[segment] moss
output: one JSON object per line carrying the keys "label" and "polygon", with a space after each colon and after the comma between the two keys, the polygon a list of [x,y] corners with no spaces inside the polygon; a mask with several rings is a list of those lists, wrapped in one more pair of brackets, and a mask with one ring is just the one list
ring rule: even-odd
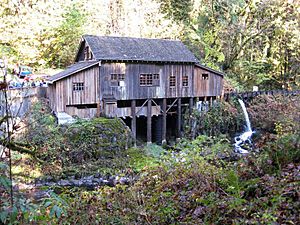
{"label": "moss", "polygon": [[79,120],[75,123],[66,125],[57,125],[46,102],[40,101],[33,106],[32,111],[27,119],[28,131],[21,139],[32,144],[37,151],[37,156],[46,162],[42,166],[42,172],[46,175],[52,175],[59,176],[63,174],[74,175],[80,173],[88,174],[101,171],[109,171],[113,173],[124,169],[124,162],[126,162],[126,150],[131,144],[130,132],[128,128],[121,119],[116,118],[110,119],[101,117],[88,120]]}

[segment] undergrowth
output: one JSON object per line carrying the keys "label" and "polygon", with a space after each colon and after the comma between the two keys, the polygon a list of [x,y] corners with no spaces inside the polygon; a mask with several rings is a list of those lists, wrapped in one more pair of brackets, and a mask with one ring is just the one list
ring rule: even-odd
{"label": "undergrowth", "polygon": [[[0,209],[2,221],[20,224],[42,224],[46,221],[51,224],[155,224],[163,225],[168,224],[299,224],[300,204],[299,194],[300,142],[299,115],[299,111],[292,111],[299,106],[294,98],[289,103],[287,99],[278,100],[276,111],[268,120],[263,119],[266,114],[253,119],[255,115],[251,110],[255,108],[263,110],[262,102],[266,101],[271,105],[275,104],[274,100],[262,97],[250,106],[250,116],[255,128],[259,133],[256,142],[256,148],[249,155],[241,157],[232,153],[232,147],[228,133],[223,134],[222,128],[218,133],[213,133],[221,127],[234,131],[237,124],[229,122],[222,126],[224,120],[220,118],[210,118],[205,121],[211,121],[213,128],[208,129],[208,135],[199,135],[193,140],[183,139],[170,149],[166,150],[156,145],[152,145],[141,148],[131,148],[125,149],[117,154],[107,154],[103,163],[108,167],[112,167],[114,172],[124,168],[123,172],[137,175],[135,181],[132,185],[118,185],[114,187],[100,187],[93,191],[86,191],[75,189],[63,189],[59,195],[54,195],[38,204],[29,201],[15,206],[14,217],[9,219],[3,214],[5,207]],[[86,123],[82,121],[71,128],[64,128],[65,135],[55,143],[49,144],[52,140],[46,140],[42,138],[36,141],[46,147],[45,154],[51,156],[50,160],[44,157],[45,161],[54,163],[50,166],[51,172],[55,168],[69,168],[59,163],[64,161],[50,161],[62,154],[74,151],[79,146],[92,154],[90,142],[94,133],[92,121]],[[83,157],[84,164],[73,161],[70,166],[77,169],[77,174],[84,170],[81,165],[85,165],[88,171],[96,171],[98,164],[89,159]],[[1,190],[5,190],[8,186],[6,177],[1,177]],[[215,116],[227,115],[225,105],[222,113],[208,112]],[[73,140],[69,150],[61,146],[69,146],[65,142],[67,137]],[[53,134],[58,131],[56,127],[51,127]],[[7,190],[1,196],[8,199]],[[118,160],[117,167],[113,166],[113,160]],[[285,108],[292,109],[286,113]],[[90,143],[82,143],[87,139]],[[81,128],[84,132],[80,133]]]}

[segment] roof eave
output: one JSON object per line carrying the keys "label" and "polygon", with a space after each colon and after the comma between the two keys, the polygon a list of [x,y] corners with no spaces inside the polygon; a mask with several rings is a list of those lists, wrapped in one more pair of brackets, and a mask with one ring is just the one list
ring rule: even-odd
{"label": "roof eave", "polygon": [[[99,61],[95,61],[95,63],[91,64],[79,69],[67,74],[66,75],[53,80],[47,80],[49,81],[49,84],[53,84],[53,83],[65,78],[81,71],[96,65],[97,64],[101,63],[101,61],[97,60]],[[51,77],[49,78],[51,79]]]}
{"label": "roof eave", "polygon": [[223,73],[219,71],[212,69],[206,66],[202,65],[198,63],[197,63],[194,65],[200,68],[204,69],[211,72],[223,77],[225,76],[225,73]]}

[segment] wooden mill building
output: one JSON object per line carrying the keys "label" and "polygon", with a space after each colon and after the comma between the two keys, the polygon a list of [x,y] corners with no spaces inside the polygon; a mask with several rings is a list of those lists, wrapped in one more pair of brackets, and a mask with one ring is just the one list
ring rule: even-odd
{"label": "wooden mill building", "polygon": [[185,110],[191,111],[197,101],[214,99],[221,95],[223,84],[223,74],[201,65],[195,57],[182,42],[173,40],[118,37],[84,35],[81,41],[75,59],[75,63],[62,72],[50,77],[49,96],[51,108],[57,113],[64,112],[72,116],[77,116],[81,118],[90,118],[98,116],[115,117],[121,117],[131,128],[133,137],[136,138],[137,134],[143,134],[147,142],[158,141],[166,141],[167,137],[172,135],[181,136],[182,126],[182,115]]}

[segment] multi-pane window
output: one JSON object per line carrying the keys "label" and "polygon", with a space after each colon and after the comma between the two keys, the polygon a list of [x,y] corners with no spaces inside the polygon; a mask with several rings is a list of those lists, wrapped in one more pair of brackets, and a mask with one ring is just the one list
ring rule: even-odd
{"label": "multi-pane window", "polygon": [[170,75],[169,78],[169,86],[171,87],[175,87],[176,85],[176,76],[174,75]]}
{"label": "multi-pane window", "polygon": [[188,84],[189,79],[188,81],[188,76],[187,75],[183,75],[182,80],[182,86],[184,87],[188,87],[189,83]]}
{"label": "multi-pane window", "polygon": [[208,74],[202,74],[202,80],[208,80],[209,77]]}
{"label": "multi-pane window", "polygon": [[159,86],[159,74],[140,74],[140,86]]}
{"label": "multi-pane window", "polygon": [[83,91],[84,89],[84,83],[82,82],[74,82],[73,85],[73,91]]}
{"label": "multi-pane window", "polygon": [[124,86],[125,76],[125,74],[119,74],[113,73],[115,74],[111,74],[110,78],[111,84],[111,86]]}

